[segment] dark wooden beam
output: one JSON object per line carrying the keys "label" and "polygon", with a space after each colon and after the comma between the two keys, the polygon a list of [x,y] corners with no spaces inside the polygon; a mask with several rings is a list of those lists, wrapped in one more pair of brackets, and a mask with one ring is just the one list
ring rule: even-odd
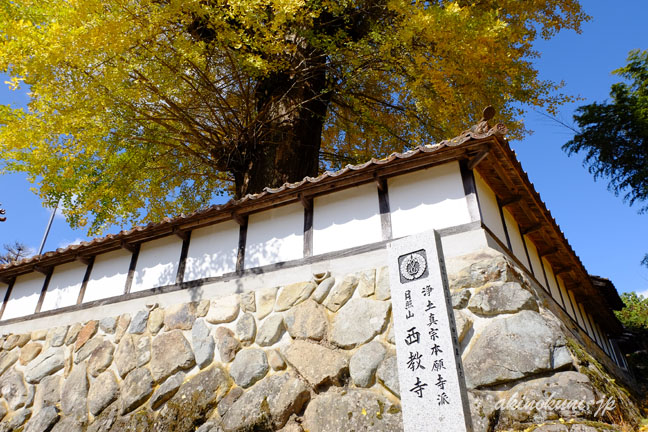
{"label": "dark wooden beam", "polygon": [[242,226],[246,224],[247,222],[247,217],[240,214],[241,213],[235,212],[231,212],[231,215],[232,219],[236,221],[239,226]]}
{"label": "dark wooden beam", "polygon": [[310,197],[305,196],[303,193],[299,193],[298,196],[299,200],[305,210],[312,210],[313,203],[313,199]]}
{"label": "dark wooden beam", "polygon": [[36,307],[35,312],[33,313],[38,313],[41,311],[42,307],[48,287],[53,273],[53,267],[49,269],[48,274],[47,272]]}
{"label": "dark wooden beam", "polygon": [[474,156],[468,160],[466,166],[468,170],[472,170],[483,160],[487,157],[490,151],[490,148],[486,148],[478,153]]}
{"label": "dark wooden beam", "polygon": [[77,255],[75,259],[85,265],[90,265],[90,263],[94,260],[94,256]]}
{"label": "dark wooden beam", "polygon": [[556,247],[552,247],[543,251],[538,251],[538,254],[540,258],[542,258],[546,256],[551,255],[559,251],[558,250]]}
{"label": "dark wooden beam", "polygon": [[523,199],[520,195],[513,195],[505,199],[502,199],[500,202],[501,207],[505,207],[519,202]]}
{"label": "dark wooden beam", "polygon": [[181,251],[177,272],[176,277],[176,284],[180,284],[183,282],[187,259],[190,242],[191,235],[191,231],[185,231]]}
{"label": "dark wooden beam", "polygon": [[375,170],[373,174],[374,180],[379,192],[383,192],[384,193],[387,187],[387,183],[385,179],[379,176],[378,172],[376,171]]}
{"label": "dark wooden beam", "polygon": [[521,230],[521,234],[523,235],[527,235],[542,229],[543,227],[543,225],[539,223],[530,226],[526,228],[522,228]]}
{"label": "dark wooden beam", "polygon": [[240,225],[239,234],[239,238],[237,258],[236,265],[236,272],[241,275],[245,268],[245,252],[247,239],[248,223],[248,215],[242,217]]}
{"label": "dark wooden beam", "polygon": [[121,242],[121,248],[122,248],[132,253],[134,253],[139,250],[139,245],[134,243],[129,243],[123,240]]}
{"label": "dark wooden beam", "polygon": [[6,307],[11,295],[15,281],[15,279],[11,280],[5,293],[5,295],[2,304],[0,308],[0,319],[2,319],[2,317],[6,308]]}
{"label": "dark wooden beam", "polygon": [[184,241],[188,239],[190,231],[184,230],[182,230],[177,226],[173,228],[173,234],[180,238],[180,239]]}
{"label": "dark wooden beam", "polygon": [[82,304],[83,300],[91,274],[94,263],[95,258],[91,257],[87,265],[87,266],[79,293],[77,300],[77,305]]}
{"label": "dark wooden beam", "polygon": [[500,180],[506,187],[509,192],[516,193],[518,188],[509,180],[509,177],[504,170],[504,169],[500,164],[496,157],[489,158],[489,161],[491,166],[492,166]]}
{"label": "dark wooden beam", "polygon": [[572,271],[572,267],[570,266],[566,266],[555,270],[554,273],[557,277],[558,276],[562,274],[568,273]]}
{"label": "dark wooden beam", "polygon": [[387,182],[384,178],[380,178],[376,176],[375,180],[377,187],[379,203],[379,209],[381,221],[382,240],[387,240],[392,239],[393,235],[391,218],[391,214],[388,191],[388,186]]}
{"label": "dark wooden beam", "polygon": [[132,287],[132,283],[134,278],[138,259],[140,250],[140,246],[141,245],[137,244],[132,252],[132,254],[128,272],[126,281],[124,289],[124,294],[130,293]]}
{"label": "dark wooden beam", "polygon": [[304,215],[303,238],[303,257],[311,257],[313,254],[313,216],[314,212],[312,203],[312,199],[309,199],[310,203],[306,204],[303,203],[303,194],[300,198],[304,207]]}
{"label": "dark wooden beam", "polygon": [[468,162],[465,158],[459,161],[460,168],[460,172],[462,179],[463,188],[467,203],[470,217],[473,222],[482,220],[481,210],[475,182],[474,174],[472,170],[468,169]]}
{"label": "dark wooden beam", "polygon": [[37,264],[37,265],[34,266],[33,270],[47,276],[52,273],[53,268],[51,267],[47,267],[41,266]]}

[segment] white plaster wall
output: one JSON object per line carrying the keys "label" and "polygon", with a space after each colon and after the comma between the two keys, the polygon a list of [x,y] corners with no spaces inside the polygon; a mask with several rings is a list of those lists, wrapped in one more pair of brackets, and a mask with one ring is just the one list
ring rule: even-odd
{"label": "white plaster wall", "polygon": [[53,274],[48,285],[41,311],[45,311],[73,305],[77,303],[79,293],[87,267],[79,262],[74,262],[65,264],[55,267]]}
{"label": "white plaster wall", "polygon": [[181,251],[183,241],[177,236],[173,235],[152,241],[143,243],[141,245],[131,288],[131,292],[135,292],[162,286],[175,284]]}
{"label": "white plaster wall", "polygon": [[314,255],[382,241],[382,233],[379,210],[378,193],[374,183],[368,184],[314,198],[313,233],[313,251]]}
{"label": "white plaster wall", "polygon": [[574,292],[570,290],[568,292],[571,302],[574,306],[576,315],[576,319],[580,326],[584,329],[586,328],[577,302],[573,293]]}
{"label": "white plaster wall", "polygon": [[511,244],[512,251],[515,256],[522,263],[530,270],[530,265],[525,251],[525,247],[519,229],[518,225],[515,219],[511,213],[505,208],[503,211],[505,221]]}
{"label": "white plaster wall", "polygon": [[[582,316],[585,323],[585,328],[590,337],[594,340],[596,340],[594,333],[590,324],[586,317],[587,314],[583,305],[579,303],[578,306]],[[606,352],[608,352],[607,348],[605,348]]]}
{"label": "white plaster wall", "polygon": [[188,281],[217,276],[235,271],[238,252],[239,234],[239,226],[234,220],[221,223],[192,231],[184,275],[184,281]]}
{"label": "white plaster wall", "polygon": [[500,214],[496,196],[492,190],[479,174],[476,170],[474,173],[475,181],[480,208],[484,224],[494,233],[503,244],[507,244],[506,235],[502,223],[502,219]]}
{"label": "white plaster wall", "polygon": [[524,236],[524,240],[526,244],[530,259],[531,263],[531,268],[532,272],[535,277],[545,289],[547,289],[546,284],[544,277],[540,260],[537,250],[533,241],[526,236]]}
{"label": "white plaster wall", "polygon": [[559,276],[557,277],[558,283],[558,285],[561,292],[565,301],[565,306],[568,313],[572,318],[574,320],[576,320],[576,316],[575,316],[573,303],[571,301],[568,294],[563,282],[562,278]]}
{"label": "white plaster wall", "polygon": [[122,249],[96,256],[85,293],[82,302],[88,302],[124,294],[125,286],[130,264],[132,254],[126,250]]}
{"label": "white plaster wall", "polygon": [[600,330],[597,324],[594,320],[591,314],[588,313],[588,318],[593,327],[592,329],[595,337],[595,339],[600,346],[604,345],[603,339],[599,330]]}
{"label": "white plaster wall", "polygon": [[393,237],[397,238],[434,229],[440,229],[471,222],[458,161],[388,179],[388,191],[391,214],[392,229]]}
{"label": "white plaster wall", "polygon": [[5,309],[2,319],[7,319],[19,317],[35,313],[36,308],[43,286],[45,277],[43,274],[34,272],[24,275],[18,277],[15,282],[8,302]]}
{"label": "white plaster wall", "polygon": [[602,336],[604,340],[604,341],[603,345],[604,349],[608,355],[612,356],[610,349],[610,341],[606,333],[602,331],[601,332]]}
{"label": "white plaster wall", "polygon": [[553,270],[551,266],[548,261],[544,258],[542,258],[542,262],[544,266],[550,290],[552,296],[559,305],[565,306],[561,298],[560,292],[558,287],[555,281]]}
{"label": "white plaster wall", "polygon": [[[5,296],[8,288],[8,285],[2,282],[0,282],[0,301],[4,301]],[[1,308],[1,304],[0,306]]]}
{"label": "white plaster wall", "polygon": [[296,203],[255,214],[249,215],[246,241],[245,262],[245,268],[252,268],[287,261],[299,259],[303,257],[304,240],[303,236],[304,220],[304,208],[300,203]]}

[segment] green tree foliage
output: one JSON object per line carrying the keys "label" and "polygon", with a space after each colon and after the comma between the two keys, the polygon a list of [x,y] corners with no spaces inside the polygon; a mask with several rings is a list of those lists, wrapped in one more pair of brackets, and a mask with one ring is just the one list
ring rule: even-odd
{"label": "green tree foliage", "polygon": [[[631,205],[637,201],[644,202],[648,199],[648,51],[635,50],[630,52],[627,65],[613,72],[628,81],[612,85],[610,94],[611,102],[595,103],[579,107],[574,118],[580,129],[571,141],[567,142],[563,147],[570,155],[581,151],[585,153],[585,162],[594,176],[608,178],[610,188],[617,194],[621,193]],[[643,213],[648,210],[648,203],[640,209]],[[648,255],[643,262],[648,265]]]}
{"label": "green tree foliage", "polygon": [[629,330],[648,336],[648,298],[633,292],[623,293],[620,295],[625,305],[625,307],[620,311],[616,311],[615,313],[623,325]]}
{"label": "green tree foliage", "polygon": [[570,98],[559,93],[559,84],[540,80],[531,60],[539,54],[532,49],[535,38],[549,38],[562,29],[580,30],[580,23],[587,18],[577,0],[491,0],[485,1],[337,0],[0,0],[0,70],[11,74],[10,86],[30,85],[31,99],[28,111],[0,105],[0,169],[27,172],[48,207],[60,202],[72,227],[89,223],[90,233],[100,232],[106,224],[156,221],[167,215],[193,211],[224,191],[238,197],[316,174],[323,168],[384,156],[392,151],[452,137],[475,122],[485,106],[493,104],[515,135],[523,133],[519,104],[552,109]]}

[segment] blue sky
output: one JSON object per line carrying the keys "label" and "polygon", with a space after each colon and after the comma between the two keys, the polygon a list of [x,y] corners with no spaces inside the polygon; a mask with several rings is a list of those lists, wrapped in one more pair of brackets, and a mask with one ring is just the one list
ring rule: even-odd
{"label": "blue sky", "polygon": [[[582,156],[568,157],[560,147],[573,136],[571,131],[538,113],[530,111],[525,118],[527,125],[535,133],[520,142],[510,142],[528,175],[565,234],[571,245],[590,273],[611,279],[620,292],[635,291],[648,294],[648,269],[639,265],[643,255],[648,252],[648,214],[640,215],[636,206],[631,208],[607,189],[607,182],[603,179],[595,181],[582,165]],[[583,6],[593,19],[584,25],[582,34],[564,32],[548,41],[539,41],[536,46],[543,56],[535,62],[542,78],[565,82],[564,92],[584,99],[561,107],[558,117],[571,125],[574,108],[582,104],[606,100],[609,96],[610,85],[619,80],[611,71],[625,64],[627,53],[632,49],[648,49],[648,34],[645,30],[645,18],[648,14],[648,0],[619,0],[612,3],[605,0],[583,0]],[[37,250],[41,240],[51,211],[44,208],[23,175],[0,175],[0,201],[7,212],[7,221],[0,225],[0,245],[18,240]],[[62,217],[57,215],[44,250],[52,250],[86,238],[83,230],[71,230]],[[25,104],[28,98],[22,93],[9,91],[1,82],[7,79],[0,76],[0,103]]]}

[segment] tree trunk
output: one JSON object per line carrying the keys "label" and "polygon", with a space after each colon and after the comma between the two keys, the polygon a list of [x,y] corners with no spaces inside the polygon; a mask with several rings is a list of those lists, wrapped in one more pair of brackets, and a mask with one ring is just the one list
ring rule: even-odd
{"label": "tree trunk", "polygon": [[308,56],[300,56],[299,67],[289,72],[274,73],[257,84],[256,95],[259,128],[254,141],[241,145],[241,153],[238,164],[232,171],[234,175],[236,197],[240,198],[248,194],[261,193],[265,187],[278,187],[287,182],[297,182],[308,176],[316,176],[318,172],[321,137],[324,122],[330,99],[330,93],[326,91],[326,78],[324,60],[311,60],[318,57],[311,51]]}

